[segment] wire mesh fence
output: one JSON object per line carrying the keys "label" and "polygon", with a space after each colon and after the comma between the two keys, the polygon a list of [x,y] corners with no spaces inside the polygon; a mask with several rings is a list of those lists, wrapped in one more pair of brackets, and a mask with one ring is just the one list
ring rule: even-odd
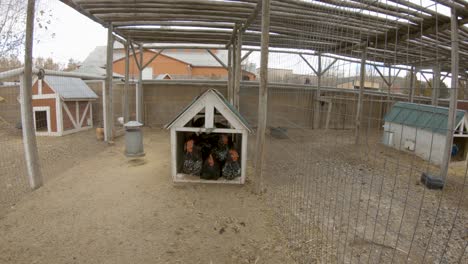
{"label": "wire mesh fence", "polygon": [[[270,51],[268,74],[269,85],[266,154],[263,168],[266,196],[280,221],[294,259],[299,263],[468,263],[468,185],[467,181],[468,135],[468,88],[465,69],[461,69],[459,82],[451,83],[450,49],[453,42],[449,33],[450,8],[436,1],[272,1],[273,22],[271,29],[272,44],[277,52]],[[46,180],[56,177],[81,160],[105,149],[104,144],[96,144],[95,128],[104,127],[105,82],[49,75],[42,79],[33,79],[33,116],[42,174]],[[183,65],[183,72],[176,74],[155,74],[152,67],[142,89],[142,108],[137,110],[137,61],[130,68],[132,81],[128,93],[129,120],[136,120],[136,112],[142,109],[142,122],[147,126],[162,127],[205,89],[215,88],[228,95],[225,82],[229,75],[224,65],[220,74],[193,74],[194,64]],[[2,82],[0,89],[0,217],[29,190],[24,154],[19,99],[19,78]],[[115,78],[111,94],[111,123],[115,137],[124,134],[125,90],[122,81]],[[252,125],[258,122],[258,82],[242,82],[240,94],[240,112]],[[455,93],[458,99],[454,130],[448,126],[450,98]],[[161,31],[164,42],[181,28],[164,28],[157,25],[144,30],[156,29]],[[253,44],[260,25],[255,24],[246,32],[245,43]],[[247,59],[242,68],[259,62],[259,52],[244,53]],[[460,24],[459,43],[467,43],[466,17]],[[6,58],[0,49],[3,69],[13,69],[18,61]],[[120,31],[130,34],[139,28],[124,27]],[[151,50],[151,59],[141,60],[139,64],[150,63],[157,51]],[[251,160],[256,154],[253,142],[250,146]],[[431,189],[439,184],[438,179],[442,179],[443,189]],[[227,35],[232,39],[230,32],[224,31],[215,38]],[[447,142],[447,134],[455,136],[453,142]],[[133,35],[144,42],[144,33]],[[282,36],[285,28],[289,30],[287,37]],[[448,171],[443,167],[448,157]],[[177,80],[194,80],[190,84]],[[89,90],[97,96],[87,97]],[[465,1],[454,1],[458,7]],[[465,56],[467,51],[463,49],[459,54]],[[181,31],[186,37],[190,32]],[[102,70],[102,65],[93,65]]]}
{"label": "wire mesh fence", "polygon": [[[353,63],[338,61],[335,67],[322,81],[320,100],[317,100],[317,78],[305,76],[303,85],[291,86],[289,80],[299,78],[302,73],[286,80],[275,70],[271,71],[272,77],[285,83],[269,83],[268,132],[264,167],[266,194],[283,223],[283,229],[288,234],[290,247],[297,263],[462,263],[466,261],[467,204],[466,159],[464,131],[461,127],[466,117],[463,110],[457,120],[454,145],[448,176],[443,190],[428,189],[421,181],[422,175],[441,175],[441,163],[447,128],[447,94],[438,99],[437,106],[432,106],[431,94],[421,88],[411,100],[407,78],[402,78],[396,89],[387,90],[381,86],[384,82],[374,67],[366,66],[366,89],[363,98],[360,143],[356,145],[356,119],[360,84],[356,85],[360,72]],[[258,88],[254,85],[244,84],[241,91],[241,112],[250,122],[255,123],[258,97]],[[300,56],[270,53],[270,61],[285,61],[298,71],[309,66],[302,65]],[[408,111],[400,111],[395,107],[400,104],[410,107]],[[316,108],[319,112],[319,127],[314,124]]]}
{"label": "wire mesh fence", "polygon": [[17,129],[21,127],[20,106],[18,102],[19,90],[18,83],[0,85],[0,144],[1,148],[0,169],[0,179],[1,185],[0,190],[0,215],[2,215],[16,204],[20,197],[29,191],[27,179],[24,175],[26,175],[26,166],[23,149],[24,149],[21,130]]}

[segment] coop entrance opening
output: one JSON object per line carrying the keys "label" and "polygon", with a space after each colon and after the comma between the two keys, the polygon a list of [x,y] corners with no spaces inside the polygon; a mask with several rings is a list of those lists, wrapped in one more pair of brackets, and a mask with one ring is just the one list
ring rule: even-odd
{"label": "coop entrance opening", "polygon": [[197,181],[223,183],[233,183],[237,184],[242,183],[242,164],[243,154],[242,147],[242,134],[232,133],[206,132],[196,133],[198,132],[176,131],[177,144],[176,149],[177,157],[176,164],[177,172],[175,180],[181,182],[192,182]]}
{"label": "coop entrance opening", "polygon": [[451,161],[462,161],[466,160],[468,148],[467,150],[468,137],[454,137],[453,142],[451,157]]}
{"label": "coop entrance opening", "polygon": [[47,112],[48,111],[35,111],[35,123],[36,131],[39,132],[46,132],[48,131]]}

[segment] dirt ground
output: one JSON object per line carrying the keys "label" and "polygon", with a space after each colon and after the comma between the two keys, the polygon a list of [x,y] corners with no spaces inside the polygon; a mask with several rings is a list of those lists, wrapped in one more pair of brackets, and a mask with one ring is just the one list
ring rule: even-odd
{"label": "dirt ground", "polygon": [[[90,130],[61,137],[37,137],[37,141],[41,170],[45,183],[59,176],[70,168],[80,163],[82,160],[102,152],[106,149],[106,145],[101,142],[97,142],[94,130]],[[15,206],[17,202],[30,192],[26,169],[24,154],[24,149],[21,131],[0,120],[0,144],[1,148],[0,157],[0,218]]]}
{"label": "dirt ground", "polygon": [[170,161],[168,132],[156,129],[147,129],[145,133],[145,148],[146,156],[140,159],[128,159],[123,154],[123,138],[119,138],[115,145],[68,165],[70,169],[46,182],[45,186],[36,191],[27,194],[0,219],[0,263],[207,263],[294,263],[289,256],[285,239],[280,231],[275,217],[263,197],[252,194],[250,182],[245,186],[173,184],[170,177]]}
{"label": "dirt ground", "polygon": [[389,148],[380,144],[378,133],[364,137],[364,144],[359,146],[354,145],[354,131],[315,131],[300,129],[289,129],[287,139],[268,138],[266,166],[268,192],[283,221],[293,255],[299,263],[313,263],[318,259],[323,263],[357,263],[361,262],[376,263],[467,263],[468,227],[468,187],[465,174],[466,164],[456,164],[451,167],[447,184],[443,191],[426,189],[419,181],[422,172],[438,173],[436,167],[411,154]]}

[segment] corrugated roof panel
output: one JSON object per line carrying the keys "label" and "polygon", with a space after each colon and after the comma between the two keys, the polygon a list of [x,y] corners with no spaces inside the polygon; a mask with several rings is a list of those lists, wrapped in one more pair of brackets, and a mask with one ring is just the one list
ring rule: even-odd
{"label": "corrugated roof panel", "polygon": [[46,76],[44,80],[50,87],[64,99],[97,99],[98,97],[93,90],[88,87],[84,81],[79,78],[66,77],[58,76]]}
{"label": "corrugated roof panel", "polygon": [[[399,102],[394,105],[390,111],[385,117],[385,122],[389,122],[424,129],[437,133],[444,134],[447,132],[448,114],[448,108],[429,105],[413,104],[411,103]],[[456,124],[459,124],[466,112],[458,110],[457,109]]]}
{"label": "corrugated roof panel", "polygon": [[388,112],[384,119],[384,120],[388,122],[393,122],[399,114],[402,109],[394,106],[389,113]]}
{"label": "corrugated roof panel", "polygon": [[[448,108],[435,106],[401,102],[396,102],[388,114],[384,118],[385,122],[390,122],[432,131],[436,133],[445,134],[447,130],[448,120]],[[465,112],[457,109],[456,120],[456,125],[460,122],[464,116]]]}
{"label": "corrugated roof panel", "polygon": [[410,123],[415,123],[417,122],[420,115],[418,115],[418,113],[411,111],[410,112],[410,113],[406,121],[407,123],[412,124]]}

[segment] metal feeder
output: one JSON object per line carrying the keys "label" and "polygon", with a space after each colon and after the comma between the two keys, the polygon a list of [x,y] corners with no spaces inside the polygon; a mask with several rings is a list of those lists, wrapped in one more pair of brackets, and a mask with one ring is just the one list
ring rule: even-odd
{"label": "metal feeder", "polygon": [[136,121],[130,121],[124,125],[125,129],[125,145],[126,143],[125,155],[128,157],[140,157],[145,155],[143,147],[143,139],[142,126],[144,125]]}

